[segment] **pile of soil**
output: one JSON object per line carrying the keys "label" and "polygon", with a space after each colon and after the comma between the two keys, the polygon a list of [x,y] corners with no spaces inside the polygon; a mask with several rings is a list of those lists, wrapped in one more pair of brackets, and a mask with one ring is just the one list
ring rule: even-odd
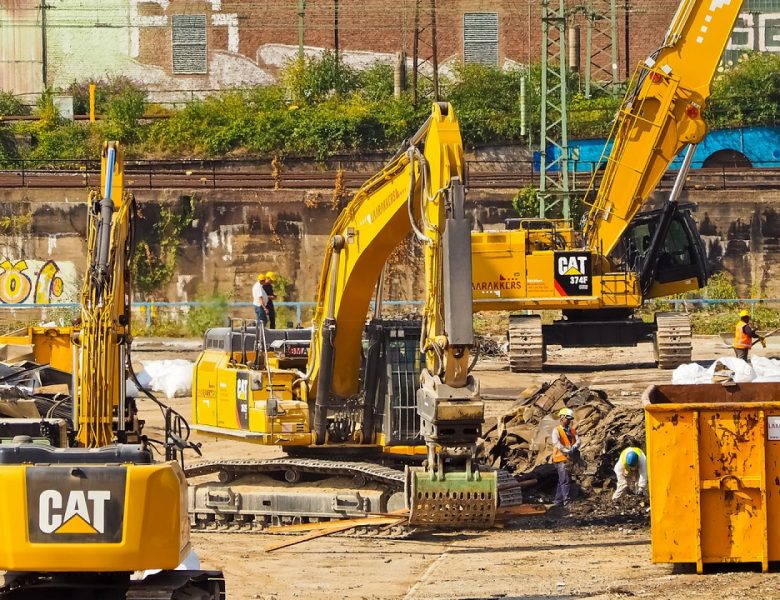
{"label": "pile of soil", "polygon": [[551,461],[552,451],[551,435],[553,430],[558,424],[557,412],[564,407],[572,409],[575,416],[574,423],[581,441],[581,458],[574,470],[573,477],[585,496],[598,495],[615,487],[613,469],[621,451],[628,446],[644,447],[645,439],[643,410],[617,408],[609,401],[606,392],[585,387],[579,388],[562,374],[554,381],[525,391],[514,405],[491,426],[487,424],[482,455],[491,466],[505,468],[515,474],[515,478],[523,483],[525,498],[537,497],[541,501],[554,492],[558,477]]}

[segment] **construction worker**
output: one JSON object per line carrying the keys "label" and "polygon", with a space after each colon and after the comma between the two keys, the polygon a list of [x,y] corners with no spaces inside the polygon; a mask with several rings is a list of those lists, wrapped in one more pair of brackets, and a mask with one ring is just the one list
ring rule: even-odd
{"label": "construction worker", "polygon": [[263,287],[263,283],[266,274],[262,273],[257,276],[257,280],[252,288],[252,294],[253,306],[255,311],[257,322],[265,324],[267,323],[269,310],[267,306],[268,300],[269,302],[268,296]]}
{"label": "construction worker", "polygon": [[263,281],[263,288],[267,296],[268,320],[268,324],[271,329],[275,329],[275,319],[276,315],[273,300],[275,299],[275,295],[273,287],[273,283],[276,278],[276,274],[272,271],[265,272],[265,277]]}
{"label": "construction worker", "polygon": [[755,340],[763,343],[764,339],[749,325],[750,317],[749,311],[742,309],[739,314],[740,319],[735,326],[735,332],[733,345],[736,357],[743,360],[748,361],[748,354],[753,345]]}
{"label": "construction worker", "polygon": [[574,417],[573,411],[568,408],[563,408],[558,412],[559,424],[552,432],[553,453],[552,460],[556,467],[558,478],[558,483],[554,502],[556,506],[566,506],[570,500],[571,472],[573,464],[573,458],[579,450],[580,442],[576,429],[573,425]]}
{"label": "construction worker", "polygon": [[638,495],[645,496],[647,492],[648,479],[647,472],[647,463],[646,456],[640,448],[636,447],[628,447],[622,451],[614,469],[616,475],[617,487],[611,499],[615,501],[624,496],[626,492]]}

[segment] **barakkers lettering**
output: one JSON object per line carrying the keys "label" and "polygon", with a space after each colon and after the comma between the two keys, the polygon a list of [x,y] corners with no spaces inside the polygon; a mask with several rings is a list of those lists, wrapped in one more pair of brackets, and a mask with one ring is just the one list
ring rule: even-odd
{"label": "barakkers lettering", "polygon": [[522,289],[522,282],[518,280],[507,280],[503,281],[477,282],[472,282],[472,291],[485,291],[508,290],[518,290]]}

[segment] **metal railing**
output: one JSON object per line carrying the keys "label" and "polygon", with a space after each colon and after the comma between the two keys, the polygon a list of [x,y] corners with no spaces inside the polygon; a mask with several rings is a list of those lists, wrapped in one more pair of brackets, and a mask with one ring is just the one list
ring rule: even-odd
{"label": "metal railing", "polygon": [[[151,329],[155,318],[161,313],[160,309],[183,308],[187,309],[213,305],[209,302],[195,301],[145,301],[141,302],[133,302],[131,308],[141,313],[147,330]],[[78,310],[81,304],[74,303],[54,303],[40,304],[30,303],[16,304],[0,303],[0,320],[3,311],[64,309]],[[303,325],[304,310],[314,308],[316,302],[290,301],[274,301],[275,309],[291,309],[295,315],[293,326]],[[415,300],[405,301],[384,301],[383,306],[394,308],[410,306],[416,307],[421,306],[424,302]],[[236,309],[251,309],[254,305],[250,302],[233,302],[227,304],[228,311]],[[369,309],[373,310],[373,300]]]}

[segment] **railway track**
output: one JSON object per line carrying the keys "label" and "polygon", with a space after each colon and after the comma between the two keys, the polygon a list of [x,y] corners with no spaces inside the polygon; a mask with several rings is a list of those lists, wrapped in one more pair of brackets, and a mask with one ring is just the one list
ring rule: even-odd
{"label": "railway track", "polygon": [[[148,165],[128,165],[125,172],[125,186],[130,189],[329,189],[334,187],[337,175],[335,170],[298,172],[284,171],[278,179],[272,176],[270,169],[230,168],[230,163],[196,164],[183,163],[179,168],[170,164],[160,166]],[[52,170],[44,169],[12,169],[0,170],[0,188],[77,188],[98,187],[100,174],[98,170],[86,166],[82,168]],[[727,190],[752,189],[780,189],[780,169],[715,169],[693,170],[687,180],[686,187],[696,189]],[[516,189],[537,183],[538,176],[528,165],[520,163],[507,169],[485,170],[473,167],[468,171],[467,182],[470,189]],[[344,184],[348,190],[356,190],[371,174],[361,171],[345,171]],[[670,190],[674,180],[675,172],[668,172],[658,186],[659,190]],[[583,189],[589,178],[587,173],[578,173]]]}

